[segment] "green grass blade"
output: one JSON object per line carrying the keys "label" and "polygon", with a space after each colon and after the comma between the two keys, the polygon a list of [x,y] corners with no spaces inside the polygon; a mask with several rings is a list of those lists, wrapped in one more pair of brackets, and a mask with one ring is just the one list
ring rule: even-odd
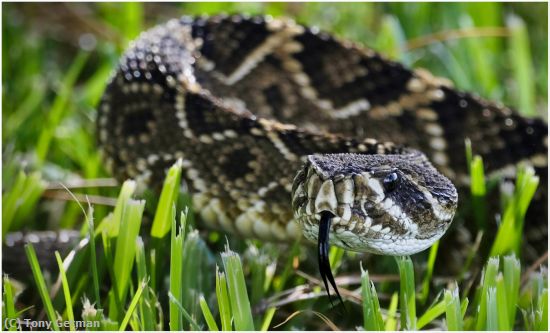
{"label": "green grass blade", "polygon": [[124,305],[127,293],[130,283],[131,272],[135,261],[135,241],[139,234],[145,202],[146,201],[129,199],[125,206],[120,227],[120,232],[116,241],[116,245],[114,263],[114,272],[118,285],[119,298]]}
{"label": "green grass blade", "polygon": [[88,236],[90,239],[90,244],[89,248],[92,273],[92,277],[94,290],[95,303],[98,304],[100,303],[99,281],[99,277],[97,263],[96,253],[97,253],[95,241],[95,230],[93,218],[94,211],[91,205],[88,208],[87,221],[88,219]]}
{"label": "green grass blade", "polygon": [[439,245],[439,239],[431,246],[429,255],[426,269],[426,273],[423,280],[422,287],[422,292],[420,296],[420,302],[425,303],[428,299],[430,287],[430,282],[432,278],[433,270],[434,267]]}
{"label": "green grass blade", "polygon": [[438,317],[444,313],[445,313],[446,309],[446,304],[444,300],[442,300],[429,308],[418,320],[417,323],[417,330],[420,330],[425,326],[433,321]]}
{"label": "green grass blade", "polygon": [[127,40],[131,40],[137,37],[142,30],[142,23],[144,16],[144,4],[137,2],[123,2],[124,27],[124,33]]}
{"label": "green grass blade", "polygon": [[[139,305],[139,315],[141,322],[141,329],[148,331],[155,330],[155,319],[156,317],[155,312],[155,308],[151,305],[154,304],[154,300],[149,289],[149,284],[143,289],[143,294],[140,300]],[[136,241],[136,261],[137,275],[138,281],[148,281],[145,250],[143,241],[141,237],[138,237]]]}
{"label": "green grass blade", "polygon": [[11,284],[7,275],[5,275],[3,279],[3,314],[2,319],[4,320],[4,324],[3,329],[8,328],[9,331],[17,331],[17,325],[13,325],[9,323],[14,323],[18,316],[17,317],[14,301],[14,296],[12,284]]}
{"label": "green grass blade", "polygon": [[271,307],[267,309],[265,315],[264,314],[264,319],[261,326],[260,331],[268,331],[272,320],[277,309],[278,308],[272,307]]}
{"label": "green grass blade", "polygon": [[363,326],[366,331],[380,331],[384,329],[384,324],[383,322],[378,299],[374,285],[369,278],[368,271],[363,269],[361,264],[361,290],[363,309]]}
{"label": "green grass blade", "polygon": [[199,302],[202,312],[204,318],[209,330],[212,331],[219,331],[219,329],[211,312],[205,299],[203,295],[201,295],[199,301]]}
{"label": "green grass blade", "polygon": [[171,211],[171,219],[172,223],[171,230],[170,282],[170,293],[177,302],[170,302],[169,310],[170,322],[170,330],[182,330],[183,328],[182,313],[179,308],[181,304],[183,290],[182,289],[182,277],[184,245],[186,220],[184,214],[182,213],[179,226],[177,226],[176,219],[176,213],[175,206],[172,206]]}
{"label": "green grass blade", "polygon": [[216,294],[218,302],[219,312],[221,321],[222,331],[230,331],[232,327],[231,324],[232,320],[231,309],[230,305],[229,294],[227,290],[227,284],[226,277],[224,272],[220,272],[218,267],[216,265]]}
{"label": "green grass blade", "polygon": [[60,329],[57,323],[57,317],[54,310],[51,299],[48,293],[48,289],[45,282],[43,275],[40,269],[39,263],[32,243],[27,243],[25,247],[27,258],[30,264],[34,279],[44,306],[45,311],[51,323],[53,330],[59,331]]}
{"label": "green grass blade", "polygon": [[[464,318],[469,304],[469,300],[466,296],[460,303],[460,311],[462,318]],[[458,291],[457,292],[457,298],[458,296]],[[458,290],[458,288],[456,289]]]}
{"label": "green grass blade", "polygon": [[206,243],[200,236],[198,230],[193,230],[186,235],[183,250],[184,256],[183,256],[181,285],[182,283],[182,306],[195,318],[201,318],[201,311],[199,302],[201,294],[207,294],[214,290],[214,284],[210,274],[215,270],[215,259]]}
{"label": "green grass blade", "polygon": [[486,194],[486,190],[484,170],[483,162],[481,157],[476,155],[473,158],[470,168],[471,184],[470,186],[472,198],[472,208],[475,220],[477,225],[480,230],[485,230],[487,226],[487,213],[486,200],[485,198]]}
{"label": "green grass blade", "polygon": [[147,286],[147,282],[146,281],[142,281],[139,286],[134,296],[126,313],[118,330],[121,331],[125,331],[126,327],[132,316],[135,310],[142,295],[143,291],[146,287]]}
{"label": "green grass blade", "polygon": [[329,251],[329,261],[331,266],[329,267],[333,267],[333,274],[336,275],[338,271],[338,269],[342,263],[342,260],[345,253],[344,249],[339,247],[333,246]]}
{"label": "green grass blade", "polygon": [[521,266],[519,260],[513,255],[509,256],[505,256],[503,259],[503,270],[505,289],[506,296],[507,302],[507,312],[510,320],[508,324],[509,329],[513,329],[514,324],[516,316],[519,293],[520,284]]}
{"label": "green grass blade", "polygon": [[112,249],[111,245],[110,238],[107,234],[107,230],[104,230],[101,235],[102,235],[102,239],[104,251],[104,257],[107,269],[111,279],[111,289],[108,294],[109,300],[109,310],[113,315],[117,315],[123,313],[123,307],[119,297],[119,291],[118,282],[114,273]]}
{"label": "green grass blade", "polygon": [[61,257],[58,251],[55,251],[55,255],[60,272],[62,284],[63,291],[65,299],[67,315],[67,318],[69,322],[69,326],[71,331],[75,331],[76,330],[74,317],[73,308],[69,286],[66,275],[65,269],[63,266],[63,262]]}
{"label": "green grass blade", "polygon": [[157,208],[151,229],[151,236],[157,238],[164,238],[170,230],[172,223],[171,215],[172,213],[172,206],[177,202],[179,190],[181,175],[182,161],[178,160],[169,170],[165,179]]}
{"label": "green grass blade", "polygon": [[247,331],[254,330],[254,324],[243,271],[241,261],[239,255],[227,248],[222,254],[222,259],[227,279],[227,284],[233,317],[236,330],[243,330]]}
{"label": "green grass blade", "polygon": [[[496,285],[496,301],[498,309],[497,319],[498,321],[498,329],[501,330],[508,331],[512,330],[513,326],[513,321],[510,317],[508,311],[509,307],[508,306],[510,301],[507,293],[504,279],[503,274],[499,273],[497,277]],[[512,325],[509,324],[512,322]]]}
{"label": "green grass blade", "polygon": [[519,101],[519,112],[524,115],[528,116],[532,116],[536,115],[535,100],[536,95],[535,88],[535,75],[532,60],[529,39],[529,34],[523,20],[519,16],[511,15],[506,18],[506,26],[510,29],[511,33],[509,40],[510,48],[509,59],[517,86],[516,85],[517,97]]}
{"label": "green grass blade", "polygon": [[535,175],[533,168],[524,166],[519,168],[517,173],[514,193],[512,199],[508,201],[503,215],[502,222],[497,232],[497,235],[491,249],[490,256],[494,256],[508,254],[513,252],[518,256],[520,251],[523,231],[524,220],[527,209],[537,189],[539,181],[539,177]]}
{"label": "green grass blade", "polygon": [[412,261],[409,256],[403,257],[395,257],[398,265],[400,278],[400,296],[401,328],[407,330],[416,330],[416,310],[414,272]]}
{"label": "green grass blade", "polygon": [[390,304],[389,304],[387,316],[384,327],[386,331],[396,331],[397,329],[397,322],[396,318],[397,310],[399,299],[399,295],[397,292],[393,294],[390,300]]}
{"label": "green grass blade", "polygon": [[170,304],[174,303],[179,310],[185,319],[190,323],[191,327],[192,330],[197,331],[201,331],[201,329],[191,315],[185,310],[181,304],[170,291],[168,295],[169,296]]}
{"label": "green grass blade", "polygon": [[548,331],[548,289],[544,288],[541,293],[538,299],[537,306],[535,321],[535,329],[539,331]]}
{"label": "green grass blade", "polygon": [[[491,62],[493,54],[487,52],[484,39],[476,38],[466,38],[464,42],[472,70],[471,73],[474,77],[476,86],[484,96],[493,96],[499,83],[496,76],[493,63]],[[460,28],[465,29],[470,29],[474,27],[474,23],[470,16],[466,15],[462,15],[459,19]]]}
{"label": "green grass blade", "polygon": [[461,306],[458,289],[456,281],[450,290],[445,290],[444,297],[447,328],[450,331],[459,331],[463,330],[464,325],[462,320],[463,316],[461,310]]}
{"label": "green grass blade", "polygon": [[498,314],[497,297],[496,292],[496,288],[491,287],[487,289],[486,304],[487,302],[486,311],[486,322],[485,326],[486,330],[490,331],[494,331],[498,330],[499,325]]}
{"label": "green grass blade", "polygon": [[[489,259],[482,275],[481,294],[479,301],[479,310],[477,314],[476,330],[485,330],[488,322],[488,312],[487,305],[490,303],[487,299],[489,293],[489,289],[492,289],[496,291],[496,278],[498,273],[499,263],[499,257],[494,257]],[[490,301],[496,302],[496,296]]]}
{"label": "green grass blade", "polygon": [[[126,180],[123,184],[120,191],[115,208],[113,213],[112,218],[109,224],[104,226],[108,229],[108,234],[110,237],[114,237],[118,236],[121,223],[126,204],[131,197],[135,190],[137,185],[135,181],[131,180]],[[100,225],[100,230],[102,230],[101,227]]]}

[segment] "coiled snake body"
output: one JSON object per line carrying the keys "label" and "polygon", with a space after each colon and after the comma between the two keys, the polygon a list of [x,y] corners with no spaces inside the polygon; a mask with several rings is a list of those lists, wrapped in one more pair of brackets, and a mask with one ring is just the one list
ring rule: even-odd
{"label": "coiled snake body", "polygon": [[457,202],[456,190],[449,180],[435,169],[458,182],[465,178],[464,137],[471,137],[475,150],[486,158],[490,170],[500,169],[523,159],[538,165],[546,165],[546,125],[541,121],[522,118],[509,109],[454,90],[446,80],[436,78],[422,70],[412,71],[367,49],[286,20],[235,15],[173,20],[143,33],[123,56],[100,104],[98,122],[99,141],[110,167],[118,179],[135,178],[150,184],[160,184],[166,168],[181,158],[187,183],[193,194],[193,205],[208,226],[245,236],[270,240],[287,241],[303,235],[317,241],[321,213],[326,212],[332,217],[331,242],[346,249],[393,254],[415,253],[427,247],[442,235],[451,221]]}
{"label": "coiled snake body", "polygon": [[235,15],[175,19],[143,33],[122,57],[100,103],[98,118],[98,140],[110,169],[118,179],[133,178],[156,188],[162,183],[166,169],[179,159],[184,171],[185,182],[193,195],[193,206],[208,226],[244,236],[273,241],[291,241],[302,235],[318,243],[321,273],[332,279],[326,256],[328,242],[346,249],[396,255],[416,253],[428,247],[446,231],[456,210],[458,195],[449,178],[459,185],[468,181],[463,138],[470,138],[474,152],[483,156],[488,171],[504,170],[523,160],[543,169],[547,164],[547,125],[541,120],[523,118],[508,108],[453,89],[448,80],[434,77],[425,70],[410,70],[368,49],[284,19]]}

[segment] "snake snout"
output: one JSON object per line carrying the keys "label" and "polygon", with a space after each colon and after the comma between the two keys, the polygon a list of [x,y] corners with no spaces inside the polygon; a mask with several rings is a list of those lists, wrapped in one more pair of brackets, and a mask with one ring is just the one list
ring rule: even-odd
{"label": "snake snout", "polygon": [[332,223],[338,225],[342,219],[349,222],[352,216],[352,208],[355,198],[354,181],[352,175],[337,175],[334,177],[329,177],[313,164],[307,162],[294,179],[292,195],[293,199],[292,203],[296,218],[301,218],[306,216],[313,217],[320,221],[320,215],[324,212],[330,212],[333,216]]}

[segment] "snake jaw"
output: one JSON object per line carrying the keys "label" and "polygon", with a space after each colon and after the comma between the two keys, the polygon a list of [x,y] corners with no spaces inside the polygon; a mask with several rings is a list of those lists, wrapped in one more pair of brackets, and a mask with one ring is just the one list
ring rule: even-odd
{"label": "snake jaw", "polygon": [[340,302],[345,309],[344,304],[334,279],[330,265],[329,254],[330,245],[329,240],[329,236],[332,218],[334,218],[334,214],[328,211],[322,211],[319,225],[318,244],[318,259],[319,271],[327,293],[332,306],[333,305],[328,282],[329,282],[337,295]]}

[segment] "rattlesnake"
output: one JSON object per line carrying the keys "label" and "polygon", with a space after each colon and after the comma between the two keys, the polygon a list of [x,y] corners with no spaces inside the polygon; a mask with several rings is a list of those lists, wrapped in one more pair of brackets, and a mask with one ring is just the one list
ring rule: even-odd
{"label": "rattlesnake", "polygon": [[522,118],[511,109],[453,89],[448,80],[434,77],[425,70],[410,70],[366,48],[286,19],[224,15],[173,20],[143,33],[123,56],[99,106],[98,137],[109,167],[118,179],[134,178],[149,186],[161,185],[166,168],[179,160],[184,170],[184,178],[193,196],[193,206],[207,226],[243,236],[275,241],[291,241],[300,236],[318,242],[320,259],[326,259],[327,242],[351,250],[397,255],[416,253],[428,247],[443,234],[451,222],[458,200],[456,189],[448,178],[460,184],[468,180],[463,138],[470,138],[475,151],[484,157],[488,171],[503,169],[523,160],[542,168],[547,164],[547,125],[542,121]]}

